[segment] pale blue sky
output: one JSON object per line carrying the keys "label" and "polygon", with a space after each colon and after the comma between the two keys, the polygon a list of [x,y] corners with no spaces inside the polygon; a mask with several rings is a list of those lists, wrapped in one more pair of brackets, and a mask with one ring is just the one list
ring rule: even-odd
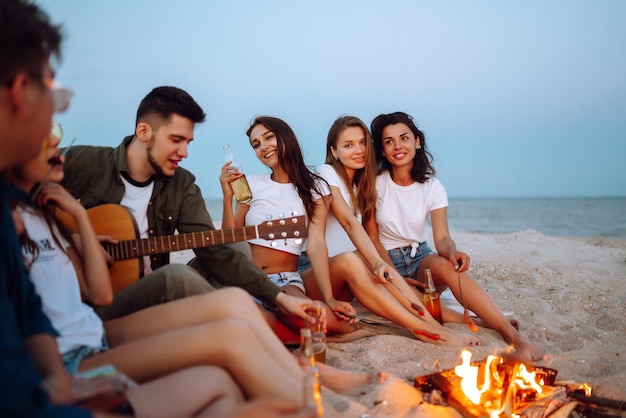
{"label": "pale blue sky", "polygon": [[221,145],[229,143],[249,174],[266,172],[248,145],[245,131],[254,115],[269,114],[282,118],[293,127],[300,140],[308,165],[322,164],[327,131],[335,118],[343,114],[357,115],[368,124],[375,115],[401,110],[413,115],[425,133],[440,177],[451,197],[626,196],[626,2],[618,0],[498,1],[262,1],[220,1],[38,0],[55,22],[63,23],[67,37],[57,78],[76,92],[70,110],[59,117],[68,138],[77,138],[76,144],[117,145],[123,136],[133,133],[136,108],[143,97],[156,85],[173,85],[187,90],[207,112],[207,121],[197,127],[189,158],[182,163],[195,174],[205,196],[220,197],[219,170],[224,161]]}

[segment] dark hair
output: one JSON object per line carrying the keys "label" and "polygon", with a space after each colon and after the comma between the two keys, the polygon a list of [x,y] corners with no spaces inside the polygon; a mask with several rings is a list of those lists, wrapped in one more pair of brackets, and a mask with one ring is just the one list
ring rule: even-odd
{"label": "dark hair", "polygon": [[[353,208],[358,208],[364,219],[368,219],[372,214],[376,204],[377,197],[375,184],[376,178],[376,163],[371,134],[366,124],[360,119],[354,116],[341,116],[334,121],[329,130],[327,138],[326,149],[326,158],[325,163],[332,166],[342,179],[349,193]],[[350,185],[345,168],[341,162],[333,157],[331,148],[336,149],[339,136],[342,132],[351,127],[356,127],[361,128],[365,136],[366,144],[366,163],[364,168],[357,171],[351,184]],[[356,186],[356,194],[354,189]]]}
{"label": "dark hair", "polygon": [[299,195],[302,200],[309,219],[314,219],[314,215],[315,203],[313,195],[313,191],[317,192],[320,196],[324,195],[322,185],[327,182],[311,170],[305,164],[300,146],[296,136],[291,127],[285,122],[279,118],[268,116],[259,116],[254,119],[245,133],[249,137],[255,126],[262,125],[275,134],[277,142],[277,156],[278,162],[287,174],[290,180],[295,186]]}
{"label": "dark hair", "polygon": [[417,151],[413,161],[413,166],[411,170],[411,175],[412,179],[420,183],[424,183],[430,178],[436,175],[436,171],[432,163],[433,158],[426,146],[424,133],[418,129],[411,116],[403,112],[396,112],[388,114],[382,114],[373,119],[371,126],[371,131],[374,144],[375,154],[379,173],[386,170],[391,173],[391,165],[383,155],[382,131],[387,126],[402,123],[406,125],[412,132],[422,148],[415,151]]}
{"label": "dark hair", "polygon": [[60,59],[60,46],[62,39],[60,27],[51,24],[47,15],[32,2],[27,0],[0,0],[0,82],[3,86],[12,82],[17,73],[23,71],[33,78],[41,79],[43,64],[53,55]]}
{"label": "dark hair", "polygon": [[[199,123],[204,122],[206,115],[203,110],[193,98],[185,91],[176,87],[166,86],[161,86],[153,89],[141,102],[138,108],[136,118],[136,125],[156,115],[159,121],[167,121],[173,113],[184,117],[195,123]],[[156,123],[156,121],[151,122]]]}

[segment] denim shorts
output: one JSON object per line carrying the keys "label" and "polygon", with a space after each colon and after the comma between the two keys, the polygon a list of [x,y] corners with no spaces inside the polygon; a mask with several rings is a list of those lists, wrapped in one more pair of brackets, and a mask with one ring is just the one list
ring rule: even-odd
{"label": "denim shorts", "polygon": [[300,272],[281,272],[267,275],[270,280],[271,281],[280,287],[289,285],[297,287],[305,293],[306,292],[303,280],[299,273]]}
{"label": "denim shorts", "polygon": [[405,277],[416,279],[420,263],[427,255],[435,253],[429,247],[427,242],[425,240],[417,247],[415,255],[411,258],[411,253],[412,247],[395,248],[387,251],[397,270]]}
{"label": "denim shorts", "polygon": [[300,256],[298,262],[298,272],[302,273],[304,271],[312,267],[311,266],[311,265],[307,255],[306,251],[303,251]]}
{"label": "denim shorts", "polygon": [[[300,272],[280,272],[278,273],[267,274],[268,279],[275,284],[282,288],[284,286],[290,285],[298,288],[306,294],[306,291],[303,280],[299,273]],[[260,304],[267,310],[271,310],[274,308],[272,306],[254,297],[253,298],[254,301]]]}
{"label": "denim shorts", "polygon": [[101,353],[108,350],[108,344],[104,335],[102,341],[102,346],[98,348],[91,347],[87,346],[80,346],[62,354],[62,360],[66,369],[69,374],[74,374],[78,373],[80,364],[83,359],[88,358]]}

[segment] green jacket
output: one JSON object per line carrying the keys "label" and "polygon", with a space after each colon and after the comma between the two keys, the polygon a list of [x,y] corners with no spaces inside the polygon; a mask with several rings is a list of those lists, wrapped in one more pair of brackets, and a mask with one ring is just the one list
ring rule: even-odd
{"label": "green jacket", "polygon": [[[117,148],[92,146],[74,146],[67,152],[64,166],[65,176],[62,185],[88,209],[92,207],[108,203],[120,203],[125,189],[119,173],[129,169],[125,156],[127,148],[134,136],[127,136]],[[173,235],[176,229],[182,233],[215,230],[214,226],[199,187],[195,183],[195,176],[185,169],[178,166],[173,177],[169,178],[158,176],[154,182],[154,188],[147,212],[149,236]],[[263,271],[259,269],[243,254],[226,245],[215,245],[194,250],[202,274],[224,286],[235,286],[243,288],[260,300],[273,306],[280,288],[269,280]],[[150,256],[152,270],[169,263],[169,253]]]}

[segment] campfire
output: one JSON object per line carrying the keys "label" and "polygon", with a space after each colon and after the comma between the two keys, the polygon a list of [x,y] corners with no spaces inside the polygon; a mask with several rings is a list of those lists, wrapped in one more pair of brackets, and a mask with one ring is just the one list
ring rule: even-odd
{"label": "campfire", "polygon": [[462,363],[450,370],[416,378],[414,386],[421,391],[426,402],[454,407],[463,417],[487,417],[491,418],[506,417],[622,417],[621,411],[626,410],[626,403],[592,396],[592,388],[585,384],[568,384],[556,381],[557,370],[545,367],[533,366],[492,355],[479,362],[471,362],[471,352],[465,350],[461,353]]}

